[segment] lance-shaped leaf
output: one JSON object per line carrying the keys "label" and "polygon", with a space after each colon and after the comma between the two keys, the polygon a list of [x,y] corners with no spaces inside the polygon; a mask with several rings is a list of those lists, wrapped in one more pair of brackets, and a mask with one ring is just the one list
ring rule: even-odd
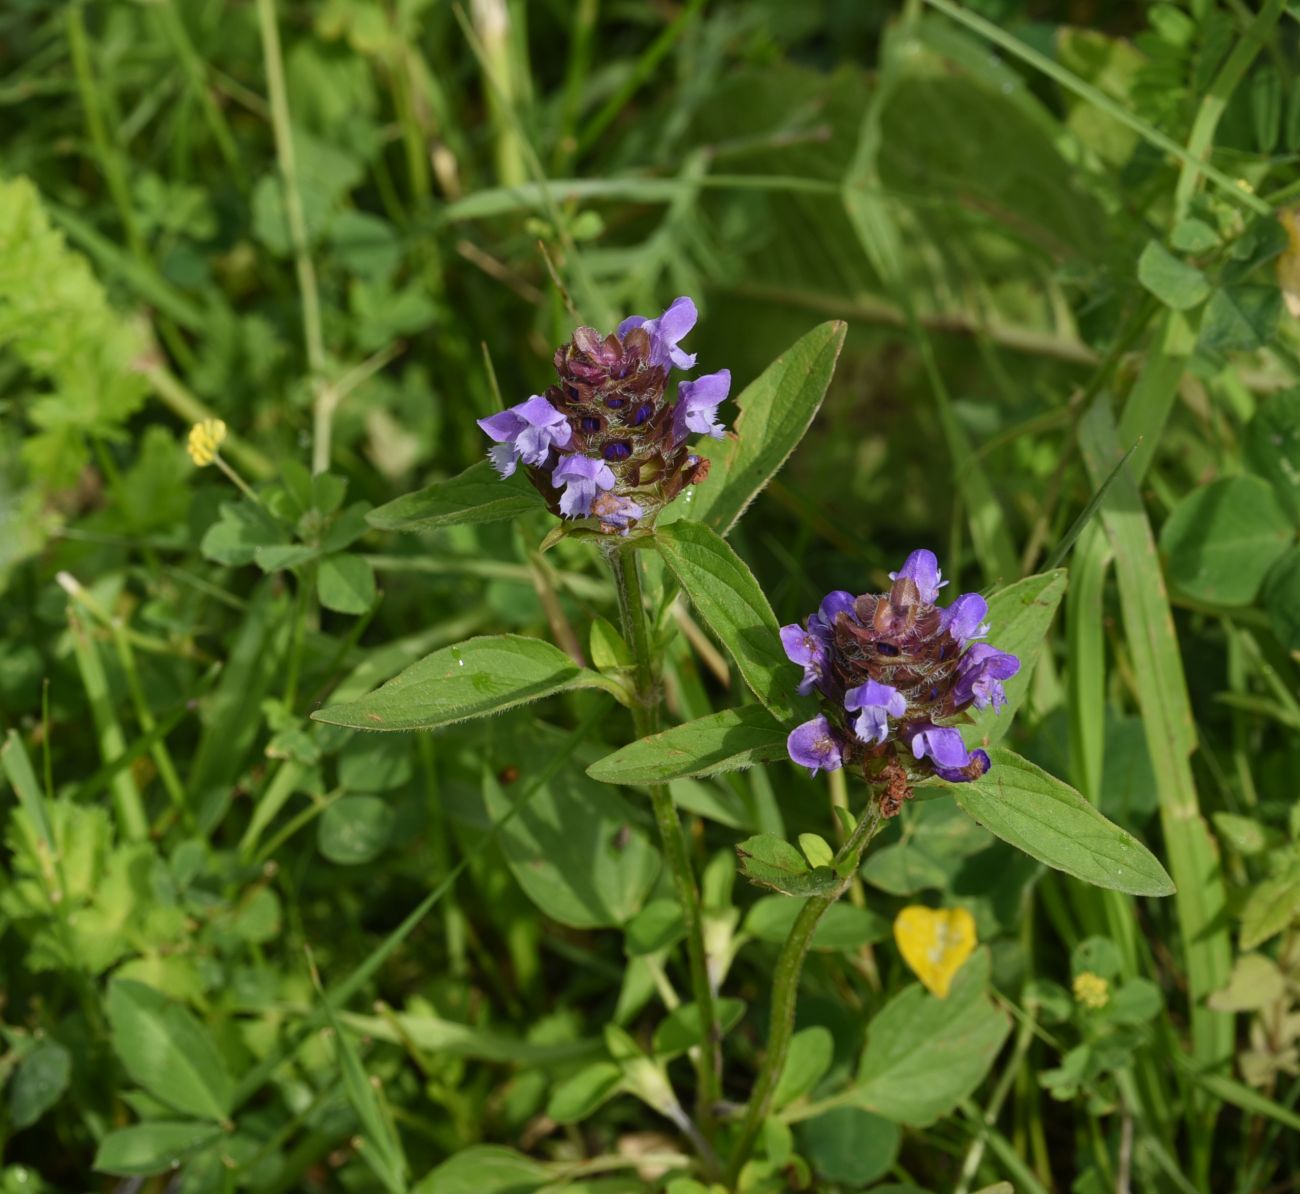
{"label": "lance-shaped leaf", "polygon": [[520,470],[509,478],[501,478],[487,461],[480,461],[456,476],[403,496],[371,511],[366,517],[370,525],[378,529],[402,531],[424,531],[456,525],[489,523],[513,518],[545,507],[543,500]]}
{"label": "lance-shaped leaf", "polygon": [[690,506],[683,508],[677,517],[701,522],[725,537],[752,501],[777,472],[805,434],[825,395],[844,341],[847,324],[835,320],[814,328],[781,355],[737,397],[734,434],[718,441],[702,440],[695,450],[711,460],[709,479],[695,489]]}
{"label": "lance-shaped leaf", "polygon": [[751,690],[777,719],[788,724],[801,716],[795,711],[811,704],[796,696],[799,670],[787,660],[780,642],[778,624],[768,601],[748,567],[715,531],[694,522],[678,522],[657,531],[654,539],[662,557],[710,630],[731,654]]}
{"label": "lance-shaped leaf", "polygon": [[610,784],[645,785],[733,770],[785,757],[787,731],[761,706],[753,705],[710,715],[641,739],[592,764],[586,771],[591,778]]}
{"label": "lance-shaped leaf", "polygon": [[325,708],[312,714],[314,720],[360,729],[383,731],[427,730],[491,714],[575,688],[602,688],[612,692],[621,691],[615,681],[579,666],[555,646],[540,640],[512,635],[478,637],[435,652],[405,670],[371,694],[354,701]]}
{"label": "lance-shaped leaf", "polygon": [[1161,896],[1173,893],[1174,885],[1164,867],[1136,838],[1107,819],[1074,789],[1005,747],[989,750],[992,767],[977,781],[950,785],[960,807],[996,836],[1049,866],[1097,886],[1136,895]]}
{"label": "lance-shaped leaf", "polygon": [[100,1141],[93,1164],[97,1172],[118,1176],[146,1176],[173,1171],[182,1160],[221,1139],[224,1132],[213,1124],[194,1121],[171,1121],[151,1120],[110,1132]]}

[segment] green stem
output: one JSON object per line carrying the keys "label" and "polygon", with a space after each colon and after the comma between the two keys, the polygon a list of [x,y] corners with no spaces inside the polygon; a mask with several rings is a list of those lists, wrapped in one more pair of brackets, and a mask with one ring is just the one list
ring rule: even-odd
{"label": "green stem", "polygon": [[[700,1011],[701,1024],[706,1026],[696,1060],[698,1081],[696,1114],[706,1139],[711,1140],[715,1105],[720,1097],[720,1036],[704,946],[700,900],[689,856],[688,844],[670,794],[666,786],[651,786],[649,790],[664,853],[673,878],[675,892],[683,916],[693,999]],[[634,546],[624,541],[602,549],[610,566],[618,598],[622,629],[634,661],[632,710],[635,732],[640,739],[658,730],[659,691]]]}
{"label": "green stem", "polygon": [[851,885],[861,854],[882,823],[879,804],[873,797],[869,807],[860,818],[852,834],[835,856],[836,866],[852,857],[853,864],[837,885],[826,895],[807,898],[794,923],[778,958],[772,981],[772,1004],[767,1051],[748,1103],[744,1120],[729,1161],[726,1179],[727,1189],[735,1189],[741,1171],[750,1154],[770,1110],[777,1083],[784,1068],[794,1027],[799,984],[804,961],[819,923],[826,912]]}

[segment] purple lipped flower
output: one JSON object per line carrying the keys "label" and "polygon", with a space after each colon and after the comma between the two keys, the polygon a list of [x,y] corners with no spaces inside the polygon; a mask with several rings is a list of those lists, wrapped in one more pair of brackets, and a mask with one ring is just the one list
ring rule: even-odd
{"label": "purple lipped flower", "polygon": [[590,516],[598,491],[608,491],[615,486],[615,477],[608,465],[601,460],[575,453],[563,457],[551,473],[553,487],[566,486],[559,503],[562,514],[568,517],[578,518]]}
{"label": "purple lipped flower", "polygon": [[941,625],[959,645],[964,647],[970,640],[982,637],[988,633],[990,627],[982,621],[988,610],[987,601],[977,593],[966,593],[961,595],[948,607],[942,611],[942,620]]}
{"label": "purple lipped flower", "polygon": [[563,448],[571,442],[572,430],[565,416],[544,397],[534,394],[526,401],[506,410],[476,421],[481,428],[497,445],[488,453],[494,465],[503,477],[511,476],[516,468],[516,456],[528,465],[544,466],[552,446]]}
{"label": "purple lipped flower", "polygon": [[796,763],[809,769],[814,776],[821,770],[833,771],[840,768],[843,761],[840,745],[830,724],[824,716],[818,716],[794,729],[788,736],[787,747],[790,758]]}
{"label": "purple lipped flower", "polygon": [[723,425],[716,421],[717,406],[729,395],[731,375],[727,368],[716,372],[680,382],[674,414],[674,441],[681,443],[690,432],[721,438],[725,432]]}
{"label": "purple lipped flower", "polygon": [[937,598],[939,589],[946,586],[947,582],[941,579],[942,575],[935,554],[927,549],[918,549],[911,553],[900,570],[889,574],[891,580],[906,578],[910,579],[916,584],[921,600],[927,603],[933,603]]}
{"label": "purple lipped flower", "polygon": [[592,501],[592,512],[600,521],[603,528],[612,528],[625,536],[628,532],[630,522],[644,517],[644,509],[631,499],[611,493],[602,493]]}
{"label": "purple lipped flower", "polygon": [[969,759],[966,765],[960,768],[947,768],[936,765],[934,769],[936,775],[940,778],[953,783],[969,782],[979,778],[989,770],[991,764],[989,757],[983,749],[977,749],[970,752]]}
{"label": "purple lipped flower", "polygon": [[888,717],[898,719],[907,713],[907,702],[895,687],[872,680],[868,680],[861,685],[850,689],[845,693],[844,706],[848,712],[860,711],[854,723],[854,731],[860,740],[869,744],[882,744],[889,736]]}
{"label": "purple lipped flower", "polygon": [[910,743],[913,756],[918,760],[927,757],[934,763],[936,770],[942,769],[954,771],[964,768],[970,764],[971,758],[957,729],[949,727],[938,727],[928,722],[909,727]]}
{"label": "purple lipped flower", "polygon": [[811,631],[829,638],[834,629],[836,618],[841,611],[854,617],[855,596],[844,590],[836,590],[828,593],[821,603],[818,611],[809,617],[808,622]]}
{"label": "purple lipped flower", "polygon": [[1001,681],[1011,678],[1019,671],[1020,663],[1017,657],[999,650],[988,644],[976,643],[969,648],[959,661],[953,691],[954,706],[960,708],[973,702],[978,710],[991,706],[997,711],[1007,701]]}
{"label": "purple lipped flower", "polygon": [[630,316],[622,321],[617,330],[619,338],[636,328],[643,328],[649,337],[651,346],[649,364],[654,367],[666,366],[670,363],[681,369],[690,369],[695,365],[696,355],[686,353],[677,347],[678,342],[688,334],[697,322],[698,314],[694,303],[688,296],[680,296],[660,316],[652,319],[639,316]]}
{"label": "purple lipped flower", "polygon": [[788,659],[802,667],[804,674],[797,691],[801,695],[807,695],[822,678],[825,660],[825,639],[812,629],[806,630],[796,623],[780,628],[780,638]]}

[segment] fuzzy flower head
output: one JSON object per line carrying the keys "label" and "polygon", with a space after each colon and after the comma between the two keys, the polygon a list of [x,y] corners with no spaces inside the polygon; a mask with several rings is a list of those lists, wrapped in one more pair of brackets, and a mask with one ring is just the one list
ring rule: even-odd
{"label": "fuzzy flower head", "polygon": [[503,477],[511,476],[522,462],[530,480],[558,516],[593,520],[601,534],[621,534],[650,529],[660,510],[689,485],[701,483],[708,474],[709,460],[691,452],[687,442],[694,434],[718,438],[726,433],[716,415],[730,388],[730,371],[723,370],[679,382],[675,401],[668,398],[670,371],[693,368],[696,358],[679,347],[698,319],[694,302],[683,295],[657,317],[630,316],[609,335],[581,326],[553,357],[558,380],[545,393],[477,422],[494,443],[488,455]]}
{"label": "fuzzy flower head", "polygon": [[186,447],[192,461],[196,467],[205,467],[213,464],[219,453],[220,447],[227,437],[227,427],[223,420],[215,419],[207,419],[193,425],[188,435]]}
{"label": "fuzzy flower head", "polygon": [[1019,672],[1019,659],[979,640],[989,633],[987,602],[977,593],[962,594],[945,607],[936,604],[944,582],[935,555],[924,549],[913,552],[896,573],[889,592],[854,595],[841,590],[831,592],[805,623],[782,627],[781,640],[788,658],[803,669],[799,693],[817,692],[822,708],[820,716],[793,731],[788,747],[792,760],[811,769],[830,769],[826,760],[860,768],[865,777],[888,786],[888,812],[895,812],[910,792],[910,784],[932,776],[955,783],[976,780],[990,768],[987,752],[968,748],[958,727],[971,719],[969,710],[1000,709],[1007,699],[1003,683]]}

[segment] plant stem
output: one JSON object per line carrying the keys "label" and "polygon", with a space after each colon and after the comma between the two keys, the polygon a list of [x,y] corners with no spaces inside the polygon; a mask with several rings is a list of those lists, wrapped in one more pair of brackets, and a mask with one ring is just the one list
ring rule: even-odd
{"label": "plant stem", "polygon": [[818,925],[826,912],[850,886],[863,850],[877,831],[882,820],[875,794],[848,839],[836,855],[836,865],[852,857],[853,865],[832,891],[825,895],[807,898],[792,927],[777,961],[772,984],[772,1005],[767,1052],[747,1106],[745,1117],[728,1165],[726,1184],[728,1189],[735,1189],[742,1168],[747,1160],[769,1111],[777,1083],[783,1071],[794,1026],[800,976],[805,958]]}
{"label": "plant stem", "polygon": [[[720,1096],[720,1037],[705,953],[699,895],[690,860],[687,842],[672,798],[665,786],[657,785],[649,788],[655,818],[685,926],[692,994],[705,1029],[696,1060],[698,1080],[696,1115],[706,1139],[712,1139],[715,1106]],[[659,692],[634,546],[625,541],[603,547],[617,591],[622,630],[634,660],[632,713],[637,737],[644,737],[658,730]]]}

